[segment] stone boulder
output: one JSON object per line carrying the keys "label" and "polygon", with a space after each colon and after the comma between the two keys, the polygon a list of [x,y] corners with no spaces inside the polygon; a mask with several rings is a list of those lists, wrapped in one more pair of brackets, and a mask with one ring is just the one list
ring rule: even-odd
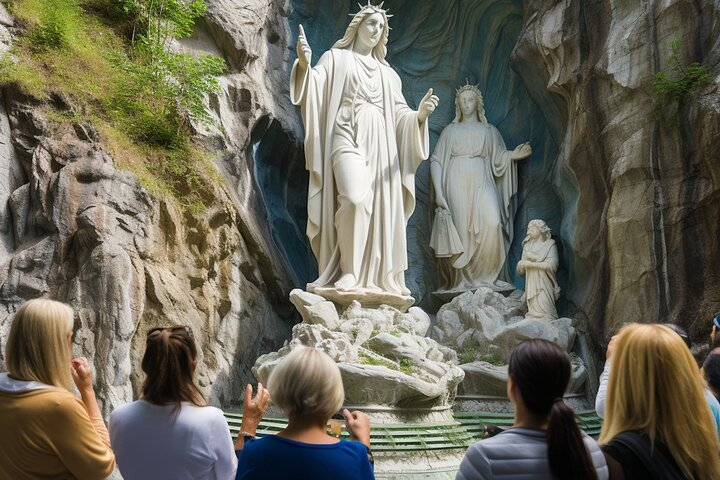
{"label": "stone boulder", "polygon": [[[253,371],[259,381],[266,383],[274,366],[293,349],[302,346],[309,346],[323,350],[339,364],[345,386],[346,404],[354,406],[380,406],[404,408],[426,408],[450,405],[464,373],[457,367],[457,356],[454,351],[444,348],[434,340],[417,334],[429,329],[430,318],[418,308],[406,313],[392,307],[364,308],[355,301],[338,317],[336,310],[312,308],[324,304],[322,298],[297,289],[291,292],[290,298],[303,317],[303,322],[294,327],[291,341],[279,351],[264,355],[257,359]],[[328,318],[317,318],[322,310]]]}
{"label": "stone boulder", "polygon": [[[482,286],[474,292],[466,292],[441,307],[437,315],[437,322],[432,331],[432,337],[443,345],[456,351],[465,377],[459,391],[464,395],[478,395],[505,396],[505,387],[507,379],[507,363],[513,348],[522,341],[534,338],[541,338],[554,342],[567,352],[571,352],[575,343],[576,331],[571,318],[548,319],[523,316],[522,294],[518,290],[507,297]],[[572,353],[573,375],[570,384],[571,392],[581,392],[587,377],[587,371],[582,360]]]}

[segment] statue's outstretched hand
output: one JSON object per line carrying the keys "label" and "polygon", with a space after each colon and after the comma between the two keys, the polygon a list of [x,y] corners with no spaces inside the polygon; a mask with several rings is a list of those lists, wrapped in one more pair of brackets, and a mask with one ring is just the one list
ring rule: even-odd
{"label": "statue's outstretched hand", "polygon": [[420,123],[423,123],[435,109],[439,102],[439,98],[435,95],[433,95],[433,90],[434,89],[430,88],[421,101],[418,111],[418,119]]}
{"label": "statue's outstretched hand", "polygon": [[300,23],[299,28],[299,34],[296,46],[297,55],[301,67],[307,68],[311,61],[312,55],[312,51],[307,41],[303,26]]}
{"label": "statue's outstretched hand", "polygon": [[529,157],[532,153],[532,149],[530,144],[531,143],[528,142],[518,145],[512,153],[512,159],[516,160],[520,160]]}

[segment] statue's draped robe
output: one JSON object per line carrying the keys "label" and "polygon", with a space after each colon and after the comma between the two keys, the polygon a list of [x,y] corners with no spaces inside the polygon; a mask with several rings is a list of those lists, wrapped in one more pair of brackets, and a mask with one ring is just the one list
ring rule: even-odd
{"label": "statue's draped robe", "polygon": [[463,246],[463,252],[451,258],[450,288],[471,288],[505,279],[504,265],[513,236],[513,220],[517,187],[517,167],[498,130],[492,125],[482,122],[453,122],[443,130],[430,160],[442,166],[442,192],[448,203],[453,223]]}
{"label": "statue's draped robe", "polygon": [[[306,169],[310,172],[308,199],[308,217],[307,234],[318,263],[319,278],[307,287],[309,291],[317,287],[330,287],[344,274],[353,272],[360,288],[378,289],[400,295],[409,294],[404,281],[404,272],[407,268],[406,224],[415,207],[415,173],[421,161],[428,157],[429,147],[427,121],[420,127],[416,112],[408,107],[402,94],[400,78],[391,68],[374,60],[362,62],[351,50],[331,49],[322,56],[316,66],[300,76],[297,60],[291,72],[291,101],[300,106],[305,128]],[[377,84],[367,86],[362,83],[365,78],[374,78]]]}
{"label": "statue's draped robe", "polygon": [[522,259],[536,263],[531,267],[526,267],[525,271],[526,283],[525,292],[528,308],[528,317],[558,318],[555,302],[559,296],[560,290],[555,273],[559,265],[559,258],[556,245],[554,240],[549,239],[544,241],[528,241],[523,245]]}

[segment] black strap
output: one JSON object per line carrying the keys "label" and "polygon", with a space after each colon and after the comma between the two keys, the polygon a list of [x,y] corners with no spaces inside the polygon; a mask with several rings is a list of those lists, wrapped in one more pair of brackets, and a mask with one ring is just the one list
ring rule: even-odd
{"label": "black strap", "polygon": [[610,443],[617,443],[622,445],[633,452],[633,453],[651,475],[654,480],[688,480],[676,463],[665,445],[656,441],[652,451],[648,437],[637,432],[628,431],[620,434],[613,438]]}

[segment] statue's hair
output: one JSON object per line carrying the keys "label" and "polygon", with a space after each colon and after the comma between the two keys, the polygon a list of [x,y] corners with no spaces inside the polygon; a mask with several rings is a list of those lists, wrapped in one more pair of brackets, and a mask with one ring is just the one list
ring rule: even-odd
{"label": "statue's hair", "polygon": [[471,92],[475,94],[477,98],[476,113],[477,119],[485,125],[488,124],[485,114],[484,101],[483,95],[477,86],[470,84],[466,78],[466,84],[457,89],[455,98],[456,114],[453,123],[459,123],[462,119],[462,113],[459,102],[461,95],[465,92]]}
{"label": "statue's hair", "polygon": [[[527,229],[529,233],[530,227],[536,227],[540,231],[542,240],[547,240],[551,238],[551,229],[547,226],[546,222],[540,219],[532,219],[528,224]],[[528,234],[522,242],[522,246],[533,240]]]}
{"label": "statue's hair", "polygon": [[605,445],[620,433],[632,430],[639,431],[648,436],[652,447],[657,440],[663,443],[687,478],[695,480],[714,478],[720,478],[720,458],[717,454],[717,431],[705,398],[703,381],[692,354],[678,334],[664,325],[632,323],[624,327],[618,335],[611,359],[612,365],[608,383],[605,414],[599,442]]}
{"label": "statue's hair", "polygon": [[380,13],[383,17],[384,23],[383,31],[379,43],[372,49],[372,56],[379,62],[385,65],[389,65],[385,59],[387,51],[387,45],[389,33],[388,18],[389,16],[385,10],[381,8],[382,4],[375,6],[369,4],[365,6],[362,6],[360,11],[354,15],[345,32],[344,36],[334,44],[332,48],[345,49],[352,49],[357,35],[357,31],[362,22],[368,17],[376,13]]}

